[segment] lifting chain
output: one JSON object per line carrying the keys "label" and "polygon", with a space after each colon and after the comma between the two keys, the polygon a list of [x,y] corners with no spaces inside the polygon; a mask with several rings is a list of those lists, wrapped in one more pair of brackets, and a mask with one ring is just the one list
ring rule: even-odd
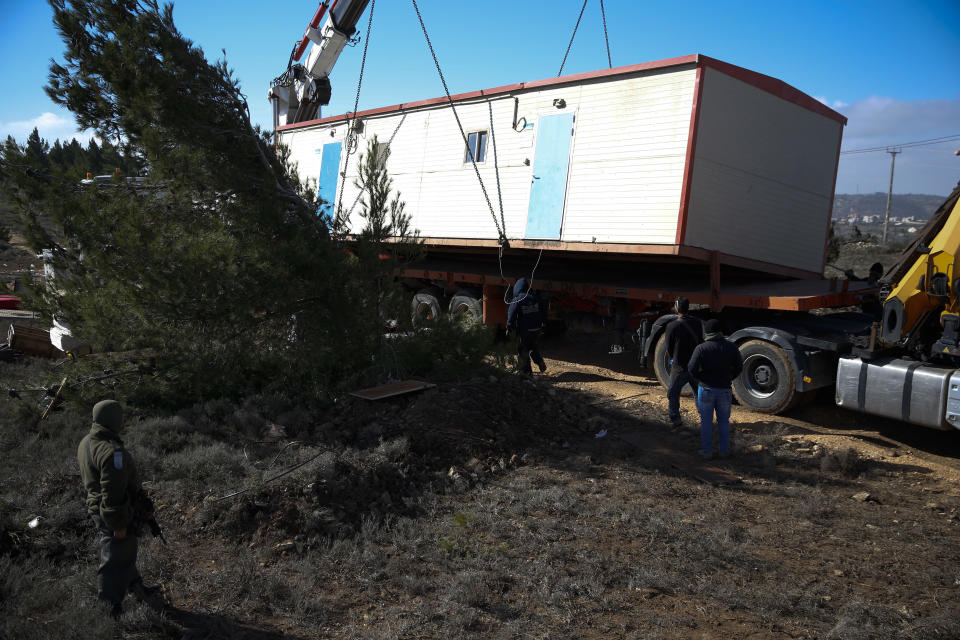
{"label": "lifting chain", "polygon": [[588,0],[584,0],[572,34],[565,53],[559,70],[557,76],[559,77],[562,73],[574,40],[577,31],[587,4]]}
{"label": "lifting chain", "polygon": [[[447,98],[464,142],[465,147],[468,147],[468,139],[458,114],[433,46],[428,34],[416,0],[412,0],[413,5],[429,49],[443,86]],[[481,176],[473,153],[468,153],[470,159],[481,188],[483,195],[497,230],[501,245],[507,243],[505,232],[497,218],[495,212]]]}
{"label": "lifting chain", "polygon": [[605,17],[604,3],[603,0],[600,0],[600,5],[603,28],[604,32],[604,36],[608,60],[608,68],[612,68],[612,62],[609,42],[607,30],[607,25]]}
{"label": "lifting chain", "polygon": [[349,159],[352,154],[353,137],[355,136],[355,123],[366,60],[369,43],[376,0],[372,0],[371,3],[366,34],[353,111],[348,124],[348,129],[345,141],[344,163],[340,188],[334,221],[335,228],[343,223],[342,217],[342,201]]}

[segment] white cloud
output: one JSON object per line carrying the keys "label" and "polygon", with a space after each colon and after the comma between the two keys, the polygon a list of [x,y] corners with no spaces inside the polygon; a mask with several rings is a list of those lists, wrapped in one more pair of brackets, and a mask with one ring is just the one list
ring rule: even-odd
{"label": "white cloud", "polygon": [[[842,107],[835,107],[850,119],[843,135],[843,151],[877,147],[895,147],[900,144],[960,134],[960,98],[906,101],[880,96],[873,96]],[[960,147],[960,139],[939,144],[905,149],[896,156],[893,188],[896,193],[924,193],[938,195],[948,195],[960,178],[960,159],[952,153]],[[837,193],[856,193],[885,192],[889,184],[891,156],[882,150],[871,153],[841,155],[837,184]]]}
{"label": "white cloud", "polygon": [[93,132],[82,132],[78,131],[75,123],[71,117],[51,112],[45,112],[36,117],[28,120],[5,122],[0,122],[0,140],[5,140],[8,135],[14,137],[18,143],[24,143],[34,128],[37,128],[41,137],[51,143],[57,139],[68,141],[74,138],[84,144],[93,136]]}

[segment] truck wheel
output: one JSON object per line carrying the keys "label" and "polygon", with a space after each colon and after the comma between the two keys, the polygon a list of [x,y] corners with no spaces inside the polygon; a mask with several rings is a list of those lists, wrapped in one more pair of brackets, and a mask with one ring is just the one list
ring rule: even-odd
{"label": "truck wheel", "polygon": [[796,391],[796,381],[793,367],[788,357],[782,349],[770,343],[758,340],[750,340],[740,345],[740,351],[743,361],[743,370],[740,376],[733,381],[733,391],[740,404],[762,413],[778,414],[791,408],[803,398]]}
{"label": "truck wheel", "polygon": [[[655,345],[653,362],[654,366],[654,372],[661,385],[665,388],[669,388],[670,378],[670,370],[671,368],[665,336],[665,332],[662,332]],[[681,396],[689,397],[693,395],[693,391],[689,385],[685,385],[681,391]]]}
{"label": "truck wheel", "polygon": [[429,289],[422,289],[414,295],[411,304],[412,322],[415,327],[429,326],[436,323],[440,317],[440,304],[435,290]]}
{"label": "truck wheel", "polygon": [[469,325],[478,324],[482,323],[483,318],[481,301],[471,291],[461,290],[454,295],[451,299],[449,307],[449,313],[452,318]]}

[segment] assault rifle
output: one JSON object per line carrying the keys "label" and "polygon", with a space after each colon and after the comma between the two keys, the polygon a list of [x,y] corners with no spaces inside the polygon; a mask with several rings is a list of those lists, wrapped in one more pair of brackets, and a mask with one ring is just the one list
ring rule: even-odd
{"label": "assault rifle", "polygon": [[148,526],[153,537],[160,538],[164,545],[168,544],[162,529],[154,515],[154,506],[152,501],[145,492],[141,492],[134,501],[133,505],[135,514],[133,519],[132,528],[137,536],[144,525]]}

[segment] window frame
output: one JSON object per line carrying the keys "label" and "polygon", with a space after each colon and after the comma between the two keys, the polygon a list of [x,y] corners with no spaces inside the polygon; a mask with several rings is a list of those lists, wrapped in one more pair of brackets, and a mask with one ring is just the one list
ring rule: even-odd
{"label": "window frame", "polygon": [[[467,139],[462,161],[463,165],[472,165],[474,161],[478,164],[484,164],[487,156],[486,151],[487,142],[489,139],[489,129],[479,129],[467,132],[466,137]],[[475,140],[471,148],[471,137]],[[482,147],[477,141],[482,141]],[[476,156],[481,156],[478,160]]]}

